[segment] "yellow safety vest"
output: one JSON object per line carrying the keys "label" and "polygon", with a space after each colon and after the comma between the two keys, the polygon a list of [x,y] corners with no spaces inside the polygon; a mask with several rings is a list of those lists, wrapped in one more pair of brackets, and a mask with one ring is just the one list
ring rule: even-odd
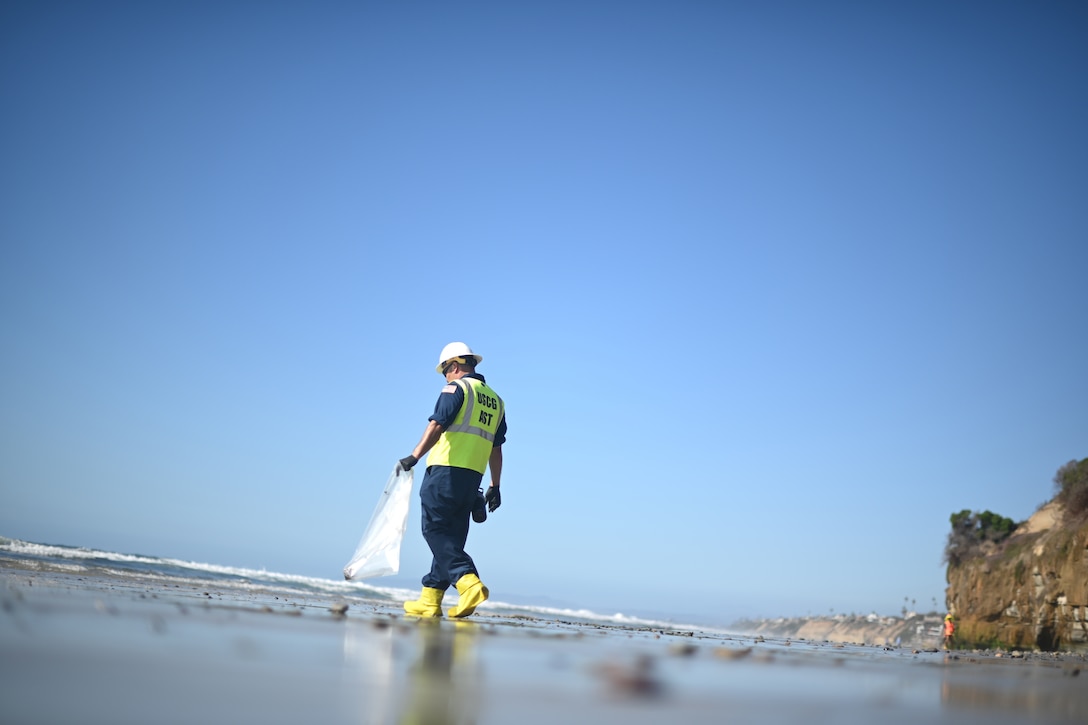
{"label": "yellow safety vest", "polygon": [[495,435],[504,414],[504,403],[495,392],[484,382],[475,378],[467,377],[452,381],[464,390],[464,401],[455,419],[443,433],[428,455],[427,466],[440,465],[470,469],[481,473],[485,472],[495,440]]}

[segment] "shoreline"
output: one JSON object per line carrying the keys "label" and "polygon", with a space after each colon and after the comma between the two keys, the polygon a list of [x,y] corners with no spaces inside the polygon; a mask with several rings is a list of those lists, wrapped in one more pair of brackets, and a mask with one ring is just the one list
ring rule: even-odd
{"label": "shoreline", "polygon": [[110,723],[224,721],[359,723],[444,722],[658,722],[672,718],[685,722],[830,720],[849,723],[886,722],[1083,722],[1088,713],[1084,656],[1031,653],[1015,659],[990,652],[922,652],[905,648],[794,640],[488,613],[461,620],[419,620],[403,616],[398,602],[269,588],[242,591],[208,582],[185,582],[148,576],[107,576],[7,568],[0,562],[0,715],[5,721],[27,723],[70,721]]}

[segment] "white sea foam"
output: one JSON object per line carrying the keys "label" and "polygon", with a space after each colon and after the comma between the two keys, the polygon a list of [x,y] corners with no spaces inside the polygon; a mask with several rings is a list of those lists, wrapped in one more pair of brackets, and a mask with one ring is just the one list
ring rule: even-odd
{"label": "white sea foam", "polygon": [[257,579],[311,587],[332,592],[359,590],[383,593],[383,588],[357,582],[337,581],[327,579],[269,571],[264,569],[251,569],[168,558],[152,557],[76,547],[56,546],[0,537],[0,551],[4,551],[43,558],[100,560],[109,562],[142,564],[154,567],[185,569],[228,577],[236,577],[244,579]]}
{"label": "white sea foam", "polygon": [[[178,582],[197,587],[209,585],[209,573],[216,584],[242,590],[254,590],[280,585],[291,589],[316,591],[347,596],[375,597],[383,600],[402,601],[416,597],[416,591],[396,587],[380,586],[356,581],[336,580],[256,569],[244,568],[166,558],[151,557],[84,548],[41,544],[0,537],[0,550],[14,554],[50,560],[50,567],[79,573],[88,569],[83,562],[93,561],[139,565],[148,569],[122,569],[104,566],[105,572],[118,576],[138,578],[156,578],[165,575]],[[703,627],[646,619],[619,613],[607,615],[589,610],[505,603],[497,600],[490,600],[480,605],[480,610],[498,613],[519,613],[547,619],[572,619],[608,625],[617,625],[660,629],[709,630]]]}
{"label": "white sea foam", "polygon": [[641,627],[672,630],[679,629],[686,630],[707,629],[703,627],[643,618],[617,613],[610,615],[603,614],[587,609],[575,609],[528,605],[517,605],[509,604],[498,601],[488,601],[480,605],[480,609],[509,610],[524,612],[544,618],[555,619],[570,619],[594,622],[604,624],[621,625],[629,627]]}

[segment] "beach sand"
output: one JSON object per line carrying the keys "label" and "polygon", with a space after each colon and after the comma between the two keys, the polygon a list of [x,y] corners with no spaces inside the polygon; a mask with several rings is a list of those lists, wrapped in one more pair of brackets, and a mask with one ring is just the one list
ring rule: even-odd
{"label": "beach sand", "polygon": [[401,614],[397,603],[276,591],[219,590],[211,585],[0,568],[0,722],[18,725],[69,723],[517,723],[859,723],[1088,723],[1088,675],[1084,655],[944,652],[758,638],[702,632],[600,625],[479,613],[465,621],[410,619]]}

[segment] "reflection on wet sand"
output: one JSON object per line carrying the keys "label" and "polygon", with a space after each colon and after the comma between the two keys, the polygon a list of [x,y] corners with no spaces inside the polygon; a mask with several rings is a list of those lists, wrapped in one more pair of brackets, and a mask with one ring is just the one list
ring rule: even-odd
{"label": "reflection on wet sand", "polygon": [[419,651],[417,660],[410,666],[407,677],[407,688],[399,722],[403,725],[460,725],[477,721],[481,690],[481,672],[475,657],[474,643],[478,630],[474,623],[459,621],[450,623],[437,621],[420,623],[418,629]]}
{"label": "reflection on wet sand", "polygon": [[1029,718],[1072,718],[1088,716],[1087,681],[1082,688],[1073,686],[1073,678],[1080,678],[1081,666],[1043,663],[1012,663],[987,656],[968,656],[950,655],[946,657],[941,686],[941,705],[952,711],[968,712],[1017,713]]}
{"label": "reflection on wet sand", "polygon": [[399,620],[380,619],[363,626],[347,626],[344,631],[344,661],[352,675],[348,681],[346,690],[363,723],[396,723],[406,725],[459,725],[478,722],[483,693],[482,674],[476,645],[480,630],[476,622],[432,620],[407,617]]}

